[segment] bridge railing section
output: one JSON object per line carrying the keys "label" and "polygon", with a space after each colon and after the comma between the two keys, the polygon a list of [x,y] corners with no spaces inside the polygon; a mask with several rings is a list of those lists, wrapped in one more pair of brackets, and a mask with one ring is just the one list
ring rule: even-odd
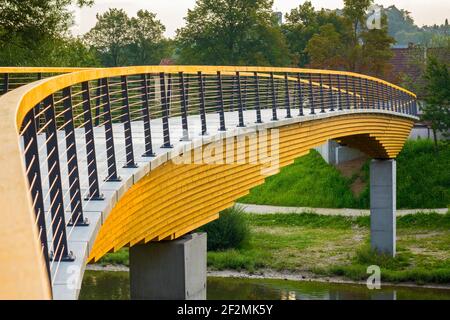
{"label": "bridge railing section", "polygon": [[60,74],[75,72],[88,69],[86,68],[69,68],[47,67],[0,67],[0,95],[5,94],[10,91],[18,88],[21,86],[43,79],[48,78]]}
{"label": "bridge railing section", "polygon": [[[169,118],[178,117],[181,121],[184,139],[189,140],[189,117],[196,116],[202,135],[209,133],[208,114],[217,114],[220,123],[219,130],[224,131],[230,128],[226,115],[231,113],[236,116],[240,127],[248,125],[245,116],[251,112],[258,123],[313,114],[338,112],[342,110],[386,110],[408,115],[417,115],[416,96],[406,90],[381,80],[357,74],[333,71],[296,69],[244,67],[170,67],[137,67],[87,70],[51,78],[30,89],[17,103],[18,107],[17,123],[25,164],[25,174],[28,182],[43,255],[49,271],[61,262],[75,259],[68,245],[72,229],[90,224],[84,217],[84,206],[90,201],[102,201],[102,185],[109,181],[120,181],[118,163],[122,163],[126,169],[136,167],[136,153],[133,136],[132,124],[142,126],[145,146],[142,157],[155,157],[155,141],[152,137],[152,123],[159,120],[163,131],[163,144],[156,147],[171,148],[174,143],[171,134]],[[116,147],[113,126],[123,126],[124,141]],[[99,138],[104,140],[104,147],[100,151],[95,143]],[[98,159],[105,159],[106,165],[100,168]],[[65,212],[71,212],[67,220]]]}

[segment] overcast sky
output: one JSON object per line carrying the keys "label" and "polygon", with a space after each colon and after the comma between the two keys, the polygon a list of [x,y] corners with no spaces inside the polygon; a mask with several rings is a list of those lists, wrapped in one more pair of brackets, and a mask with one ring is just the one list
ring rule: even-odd
{"label": "overcast sky", "polygon": [[[82,34],[88,31],[95,25],[97,13],[102,13],[106,11],[110,8],[122,8],[131,16],[135,15],[139,9],[146,9],[155,13],[166,27],[166,36],[174,37],[176,29],[184,25],[184,18],[188,8],[193,8],[195,4],[196,0],[95,0],[95,5],[89,8],[75,9],[76,17],[76,25],[72,30],[74,34]],[[450,9],[450,0],[377,0],[376,3],[386,7],[395,4],[398,8],[405,9],[411,12],[414,20],[420,26],[424,25],[441,24],[449,17]],[[274,9],[284,13],[304,2],[304,0],[274,0]],[[331,9],[342,8],[343,4],[343,0],[311,0],[316,9],[325,8]]]}

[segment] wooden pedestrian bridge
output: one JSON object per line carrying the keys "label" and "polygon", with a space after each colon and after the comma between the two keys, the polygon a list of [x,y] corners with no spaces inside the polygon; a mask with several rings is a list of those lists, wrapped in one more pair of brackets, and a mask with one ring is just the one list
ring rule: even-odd
{"label": "wooden pedestrian bridge", "polygon": [[[219,213],[280,169],[330,139],[359,150],[379,162],[392,162],[401,150],[417,117],[416,96],[403,88],[373,77],[347,72],[305,69],[255,67],[170,66],[145,66],[97,69],[53,68],[0,68],[0,257],[0,299],[77,299],[85,265],[97,261],[107,253],[130,247],[177,239],[218,218]],[[373,247],[395,255],[395,166],[386,184],[385,173],[375,174],[373,189],[371,196]],[[394,247],[385,247],[386,236]]]}

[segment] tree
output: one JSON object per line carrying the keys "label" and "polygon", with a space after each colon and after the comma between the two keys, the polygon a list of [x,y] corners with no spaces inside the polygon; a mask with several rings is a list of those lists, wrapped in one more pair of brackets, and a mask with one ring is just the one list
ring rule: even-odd
{"label": "tree", "polygon": [[145,10],[139,10],[136,17],[131,18],[130,22],[131,28],[130,32],[131,40],[127,52],[129,54],[130,64],[135,65],[139,65],[158,64],[163,56],[164,57],[170,53],[170,42],[165,39],[163,35],[165,27],[160,21],[156,19],[156,14],[150,12]]}
{"label": "tree", "polygon": [[192,64],[241,65],[289,65],[289,52],[280,27],[277,23],[272,8],[273,0],[197,0],[195,8],[187,12],[186,26],[178,30],[176,39],[180,62]]}
{"label": "tree", "polygon": [[327,24],[319,28],[319,33],[315,34],[309,41],[305,50],[305,52],[309,55],[311,62],[309,65],[313,68],[334,69],[341,69],[345,63],[343,55],[344,48],[341,36],[332,24]]}
{"label": "tree", "polygon": [[131,24],[126,12],[122,9],[117,9],[113,8],[102,14],[97,14],[97,23],[85,36],[87,43],[98,51],[102,62],[106,66],[117,66],[126,64],[127,60],[125,52],[125,47],[131,43]]}
{"label": "tree", "polygon": [[81,6],[93,4],[93,0],[0,0],[0,65],[20,65],[24,66],[41,65],[45,65],[52,66],[60,60],[71,60],[66,58],[71,55],[70,51],[63,50],[69,46],[66,41],[74,43],[78,40],[72,38],[69,32],[69,28],[73,25],[73,15],[68,9],[68,5],[75,4]]}
{"label": "tree", "polygon": [[374,0],[344,0],[344,9],[343,11],[346,18],[351,22],[353,30],[353,44],[355,47],[358,43],[358,32],[364,28],[365,19],[366,15],[366,12]]}
{"label": "tree", "polygon": [[372,0],[345,0],[344,3],[343,17],[339,20],[339,28],[329,25],[325,27],[321,27],[319,33],[313,36],[309,41],[305,50],[308,54],[310,59],[310,66],[318,68],[332,68],[368,74],[379,77],[386,76],[390,69],[390,61],[392,54],[390,47],[394,42],[394,39],[388,35],[387,24],[387,20],[384,15],[381,22],[382,28],[369,30],[364,22],[366,21],[366,11],[368,10]]}
{"label": "tree", "polygon": [[450,78],[449,69],[450,65],[447,63],[439,61],[436,57],[430,56],[427,61],[427,63],[424,77],[426,81],[425,89],[427,93],[425,97],[425,104],[422,108],[422,120],[430,123],[434,138],[436,150],[438,146],[437,137],[437,133],[440,132],[446,139],[450,138]]}
{"label": "tree", "polygon": [[286,22],[282,27],[283,32],[287,40],[288,45],[294,59],[294,64],[302,67],[310,63],[310,57],[306,50],[309,40],[320,32],[321,27],[327,24],[334,26],[334,30],[343,30],[345,22],[343,18],[334,11],[328,11],[323,9],[317,12],[310,1],[305,1],[304,3],[293,9],[288,13],[286,15]]}
{"label": "tree", "polygon": [[145,10],[138,11],[137,16],[130,19],[124,10],[120,9],[110,9],[102,15],[97,15],[97,23],[85,36],[87,43],[97,51],[102,63],[106,66],[137,65],[158,64],[165,55],[169,54],[170,42],[164,39],[163,33],[165,29],[164,25],[157,19],[155,14]]}

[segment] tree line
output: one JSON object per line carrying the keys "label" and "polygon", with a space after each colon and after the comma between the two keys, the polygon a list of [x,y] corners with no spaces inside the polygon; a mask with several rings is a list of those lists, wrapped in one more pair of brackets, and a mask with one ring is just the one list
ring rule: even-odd
{"label": "tree line", "polygon": [[[370,29],[367,25],[367,14],[374,0],[343,0],[343,10],[316,10],[310,1],[306,1],[286,14],[284,23],[280,23],[279,19],[273,10],[273,0],[197,0],[195,7],[187,12],[184,27],[178,29],[174,40],[164,37],[165,27],[154,13],[141,9],[135,17],[129,17],[124,10],[113,8],[102,14],[98,14],[95,26],[85,35],[78,37],[71,36],[70,29],[75,23],[70,5],[91,6],[95,0],[0,0],[0,66],[77,66],[104,67],[159,64],[162,58],[170,58],[177,64],[208,65],[245,65],[306,67],[352,71],[390,79],[392,53],[391,46],[396,43],[395,36],[411,39],[430,28],[416,28],[408,12],[391,7],[382,14],[380,28]],[[433,130],[448,133],[450,114],[449,108],[450,82],[448,61],[431,56],[422,67],[425,81],[424,88],[412,88],[424,92],[423,96],[427,102],[425,118],[433,124]],[[430,29],[437,30],[439,42],[448,53],[449,47],[448,21],[444,26],[435,26]]]}
{"label": "tree line", "polygon": [[225,65],[303,66],[329,68],[361,72],[382,76],[389,71],[390,47],[395,41],[389,34],[385,18],[382,28],[377,30],[368,30],[366,26],[366,13],[371,4],[372,0],[344,0],[344,8],[342,12],[334,10],[316,10],[308,0],[286,14],[285,23],[280,24],[272,8],[273,0],[197,0],[195,7],[187,12],[185,26],[179,29],[174,39],[164,38],[165,27],[154,13],[141,9],[135,17],[129,17],[123,9],[112,9],[97,16],[96,24],[85,36],[73,37],[69,31],[75,21],[68,5],[88,6],[93,4],[93,0],[3,0],[0,4],[0,65],[112,66],[158,64],[162,58],[171,58],[180,64]]}

